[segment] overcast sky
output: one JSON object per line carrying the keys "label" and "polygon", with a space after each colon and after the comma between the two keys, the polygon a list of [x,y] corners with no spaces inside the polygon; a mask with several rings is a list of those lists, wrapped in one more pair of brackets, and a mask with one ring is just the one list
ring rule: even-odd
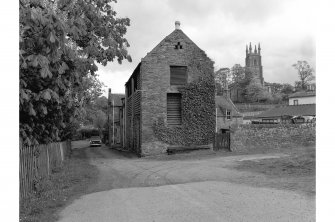
{"label": "overcast sky", "polygon": [[99,65],[99,78],[108,88],[112,88],[112,93],[124,93],[124,85],[141,59],[165,37],[174,30],[174,24],[176,20],[180,21],[183,32],[195,42],[215,63],[215,70],[225,67],[231,67],[235,64],[245,65],[245,46],[250,42],[254,45],[260,42],[262,50],[263,75],[266,82],[288,83],[293,84],[298,78],[296,71],[292,66],[297,60],[307,60],[315,69],[315,7],[312,1],[302,0],[194,0],[118,0],[117,4],[112,4],[119,17],[128,17],[132,21],[126,36],[130,44],[129,52],[133,60],[132,64],[124,60],[121,66],[117,62],[111,63],[104,67]]}

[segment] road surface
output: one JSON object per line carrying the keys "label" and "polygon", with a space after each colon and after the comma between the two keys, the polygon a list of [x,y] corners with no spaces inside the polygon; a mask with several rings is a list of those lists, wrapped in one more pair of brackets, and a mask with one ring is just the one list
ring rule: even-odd
{"label": "road surface", "polygon": [[111,150],[105,147],[99,148],[87,148],[83,149],[92,164],[98,167],[100,173],[97,181],[89,190],[89,194],[82,196],[60,212],[60,222],[89,221],[116,221],[120,222],[127,221],[145,222],[152,221],[158,222],[185,221],[233,221],[315,221],[315,197],[296,190],[278,189],[278,184],[284,182],[279,178],[269,178],[264,175],[250,172],[234,170],[231,166],[243,160],[254,160],[268,158],[278,158],[281,154],[268,154],[229,156],[201,155],[201,158],[185,156],[154,158],[138,158],[133,155]]}

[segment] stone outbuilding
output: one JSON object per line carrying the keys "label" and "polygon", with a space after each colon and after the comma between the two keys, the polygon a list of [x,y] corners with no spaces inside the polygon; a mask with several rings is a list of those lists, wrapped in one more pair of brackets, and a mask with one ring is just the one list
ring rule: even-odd
{"label": "stone outbuilding", "polygon": [[224,133],[227,131],[229,131],[231,126],[233,125],[237,126],[238,125],[243,124],[243,117],[236,107],[227,94],[222,95],[224,96],[217,96],[215,97],[216,105],[216,132],[219,133]]}
{"label": "stone outbuilding", "polygon": [[312,104],[316,104],[316,92],[314,91],[302,91],[300,92],[296,92],[289,96],[289,105],[297,105]]}
{"label": "stone outbuilding", "polygon": [[[167,152],[169,148],[179,146],[181,147],[212,146],[212,139],[215,129],[215,94],[213,61],[180,29],[180,23],[176,22],[174,31],[166,37],[142,59],[133,72],[131,76],[125,85],[125,128],[124,132],[125,136],[125,147],[141,156],[161,154]],[[188,87],[192,92],[198,88],[205,87],[212,84],[214,87],[206,91],[202,91],[197,94],[192,94],[192,98],[186,92]],[[200,127],[202,124],[207,124],[202,131]],[[205,115],[202,114],[204,110],[208,113]],[[195,104],[194,100],[200,102]],[[192,114],[191,109],[195,109]],[[207,79],[206,83],[203,79]]]}

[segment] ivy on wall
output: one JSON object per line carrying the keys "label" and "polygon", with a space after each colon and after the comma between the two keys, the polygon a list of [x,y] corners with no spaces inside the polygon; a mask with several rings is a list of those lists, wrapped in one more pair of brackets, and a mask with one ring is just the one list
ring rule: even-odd
{"label": "ivy on wall", "polygon": [[163,116],[159,117],[153,126],[156,137],[160,140],[171,145],[183,145],[187,146],[194,145],[203,145],[212,143],[215,130],[215,85],[213,76],[201,77],[196,81],[190,83],[179,89],[182,96],[181,106],[182,110],[182,125],[178,126],[168,126]]}

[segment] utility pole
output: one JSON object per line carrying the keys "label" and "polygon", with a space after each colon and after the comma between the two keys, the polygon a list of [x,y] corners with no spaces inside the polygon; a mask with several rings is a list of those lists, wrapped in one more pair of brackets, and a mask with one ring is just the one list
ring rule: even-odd
{"label": "utility pole", "polygon": [[111,99],[111,88],[109,88],[108,93],[108,104],[107,109],[108,121],[107,125],[108,123],[108,145],[110,148],[111,144],[111,131],[110,116]]}
{"label": "utility pole", "polygon": [[112,118],[113,124],[112,122],[113,128],[113,133],[112,131],[113,135],[113,137],[112,135],[113,139],[113,144],[115,144],[115,141],[114,134],[115,136],[114,131],[114,100],[112,100],[112,116],[113,114]]}

